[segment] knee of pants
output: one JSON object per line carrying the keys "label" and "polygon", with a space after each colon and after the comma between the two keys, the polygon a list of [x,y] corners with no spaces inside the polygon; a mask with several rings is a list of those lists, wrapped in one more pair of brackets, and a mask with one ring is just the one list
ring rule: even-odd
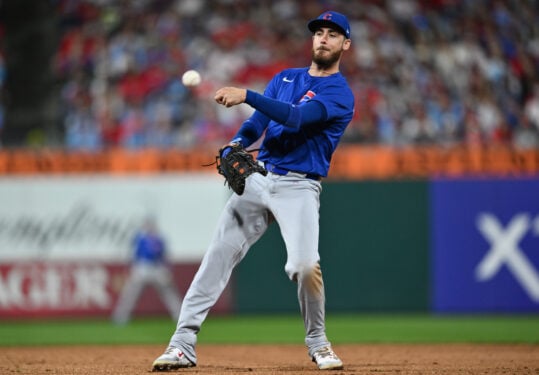
{"label": "knee of pants", "polygon": [[322,274],[319,262],[303,264],[295,267],[287,264],[285,268],[287,273],[289,277],[292,281],[298,282],[301,288],[314,295],[318,295],[323,294],[323,281]]}
{"label": "knee of pants", "polygon": [[288,262],[285,266],[285,271],[290,279],[291,280],[297,282],[304,280],[305,278],[309,278],[318,275],[321,277],[321,273],[320,266],[319,262],[304,262],[296,263]]}

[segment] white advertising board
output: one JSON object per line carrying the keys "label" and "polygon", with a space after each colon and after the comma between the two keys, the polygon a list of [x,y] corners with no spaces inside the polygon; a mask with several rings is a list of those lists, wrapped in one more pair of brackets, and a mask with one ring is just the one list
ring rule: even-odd
{"label": "white advertising board", "polygon": [[167,174],[163,175],[133,176],[70,176],[18,177],[0,178],[0,262],[39,260],[76,260],[125,261],[130,258],[132,237],[145,217],[149,215],[154,217],[167,243],[171,260],[176,262],[201,260],[215,228],[220,213],[230,193],[219,176],[211,174]]}

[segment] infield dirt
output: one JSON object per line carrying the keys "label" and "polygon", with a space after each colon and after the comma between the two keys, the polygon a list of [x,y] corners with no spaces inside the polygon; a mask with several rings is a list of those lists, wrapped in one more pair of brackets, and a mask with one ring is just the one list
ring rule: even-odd
{"label": "infield dirt", "polygon": [[[306,349],[300,345],[202,345],[197,346],[198,360],[198,367],[180,370],[172,373],[199,374],[277,374],[281,375],[318,374],[326,373],[337,374],[421,374],[539,374],[539,345],[521,344],[516,345],[482,344],[386,344],[334,345],[335,350],[345,364],[344,370],[320,372],[306,355]],[[41,347],[0,347],[0,374],[147,374],[151,372],[152,361],[163,352],[164,346],[135,345],[131,346],[63,346]]]}

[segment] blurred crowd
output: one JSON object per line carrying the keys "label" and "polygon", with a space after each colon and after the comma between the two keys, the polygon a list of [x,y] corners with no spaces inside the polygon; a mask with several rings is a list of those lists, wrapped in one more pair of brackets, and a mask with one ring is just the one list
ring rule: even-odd
{"label": "blurred crowd", "polygon": [[[65,146],[74,149],[98,149],[114,146],[131,148],[152,147],[218,147],[229,140],[252,110],[245,105],[227,109],[212,102],[215,90],[223,85],[237,85],[261,91],[269,79],[282,68],[307,66],[310,62],[311,39],[305,24],[326,9],[340,11],[349,17],[352,30],[352,49],[345,56],[341,67],[355,94],[356,106],[355,116],[344,136],[344,142],[393,145],[433,144],[443,146],[462,144],[474,147],[495,144],[504,144],[523,149],[539,147],[539,2],[532,0],[326,0],[153,0],[60,0],[58,4],[61,38],[54,64],[60,90],[62,112],[60,116],[65,133]],[[188,69],[197,69],[203,77],[202,85],[188,89],[181,82],[181,74]]]}

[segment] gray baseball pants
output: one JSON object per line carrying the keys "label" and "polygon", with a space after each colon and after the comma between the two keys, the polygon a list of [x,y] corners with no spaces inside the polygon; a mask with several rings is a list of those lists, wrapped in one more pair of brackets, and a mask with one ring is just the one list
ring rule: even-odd
{"label": "gray baseball pants", "polygon": [[228,282],[234,268],[244,258],[250,247],[264,234],[273,217],[277,222],[286,246],[287,256],[285,271],[290,279],[297,282],[297,295],[306,331],[305,342],[310,356],[318,349],[329,344],[325,331],[325,296],[318,249],[320,195],[322,188],[319,181],[303,178],[294,173],[283,176],[271,173],[266,176],[256,173],[247,178],[245,192],[240,196],[233,194],[229,199],[222,213],[212,240],[199,268],[183,300],[176,330],[170,339],[170,345],[181,349],[187,358],[196,364],[197,359],[195,349],[197,334],[210,309],[216,302]]}

